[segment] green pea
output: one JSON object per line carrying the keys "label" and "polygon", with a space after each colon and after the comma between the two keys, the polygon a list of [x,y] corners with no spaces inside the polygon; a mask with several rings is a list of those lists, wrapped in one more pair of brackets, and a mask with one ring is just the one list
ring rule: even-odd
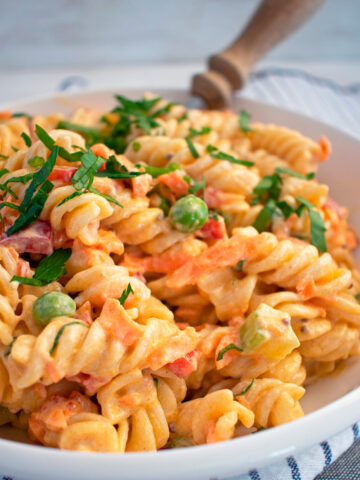
{"label": "green pea", "polygon": [[169,212],[169,218],[174,227],[179,231],[185,233],[190,233],[199,230],[206,222],[208,218],[208,208],[206,204],[203,200],[192,194],[191,194],[181,198],[174,203]]}
{"label": "green pea", "polygon": [[51,291],[42,294],[34,303],[32,309],[34,320],[42,326],[46,326],[53,318],[61,316],[74,316],[76,309],[76,305],[73,299],[66,294],[60,292]]}

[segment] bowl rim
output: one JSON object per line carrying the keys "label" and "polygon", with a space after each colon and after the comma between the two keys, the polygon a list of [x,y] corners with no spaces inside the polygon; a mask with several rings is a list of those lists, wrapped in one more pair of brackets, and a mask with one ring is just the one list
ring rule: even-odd
{"label": "bowl rim", "polygon": [[[11,440],[0,439],[0,460],[9,468],[14,463],[10,460],[14,453],[21,456],[22,461],[14,469],[21,473],[26,472],[26,465],[36,463],[39,474],[48,471],[48,467],[43,467],[43,459],[57,461],[64,467],[64,475],[69,467],[81,475],[82,469],[105,468],[122,468],[129,478],[137,478],[130,473],[139,471],[140,463],[142,472],[146,470],[150,473],[142,478],[168,479],[169,473],[164,468],[172,461],[181,468],[188,464],[186,472],[193,469],[194,461],[200,469],[195,472],[205,479],[210,472],[223,475],[240,474],[252,468],[258,468],[277,461],[287,456],[292,455],[341,431],[360,418],[356,408],[360,400],[360,385],[336,400],[294,421],[274,428],[231,440],[214,444],[194,446],[190,448],[172,449],[153,452],[132,452],[125,455],[102,453],[91,454],[73,451],[66,451],[35,445],[25,444]],[[53,101],[59,98],[78,99],[89,95],[110,94],[120,90],[124,92],[144,92],[143,88],[122,88],[118,89],[109,87],[104,89],[90,88],[79,92],[48,94],[34,96],[1,104],[0,109],[12,109],[39,102]],[[360,141],[355,137],[339,129],[305,115],[278,107],[265,102],[238,97],[246,105],[264,107],[280,114],[289,115],[296,120],[304,119],[339,134],[357,143],[360,151]],[[177,89],[158,88],[162,92],[186,94],[186,89]],[[206,468],[199,466],[204,460],[207,464]]]}

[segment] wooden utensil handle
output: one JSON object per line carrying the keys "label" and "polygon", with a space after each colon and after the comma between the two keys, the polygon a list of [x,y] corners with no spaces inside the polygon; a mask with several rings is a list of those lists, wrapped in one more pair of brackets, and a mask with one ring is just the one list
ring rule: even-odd
{"label": "wooden utensil handle", "polygon": [[209,57],[209,65],[210,71],[193,76],[192,90],[193,94],[201,96],[211,108],[223,108],[229,104],[232,91],[242,88],[253,65],[275,46],[296,30],[314,13],[324,0],[264,0],[244,30],[229,47],[218,54]]}

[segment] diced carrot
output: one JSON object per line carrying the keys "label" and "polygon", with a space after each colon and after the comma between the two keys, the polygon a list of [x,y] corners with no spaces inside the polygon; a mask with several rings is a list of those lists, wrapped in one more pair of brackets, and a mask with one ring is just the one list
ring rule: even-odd
{"label": "diced carrot", "polygon": [[135,197],[145,197],[148,192],[150,191],[152,182],[152,178],[149,174],[145,174],[132,178],[131,183],[132,181],[132,186]]}
{"label": "diced carrot", "polygon": [[78,308],[76,312],[74,317],[83,321],[88,325],[90,326],[92,323],[92,312],[91,303],[87,300],[85,303]]}
{"label": "diced carrot", "polygon": [[203,276],[211,272],[217,268],[225,267],[234,265],[239,261],[246,258],[260,248],[261,248],[263,236],[259,235],[251,238],[233,237],[226,239],[220,240],[206,250],[195,257],[191,257],[188,261],[174,272],[167,281],[168,288],[180,288],[186,285],[194,284]]}
{"label": "diced carrot", "polygon": [[49,377],[52,381],[53,383],[57,383],[59,381],[63,378],[63,374],[58,368],[54,360],[51,358],[45,365],[45,372]]}
{"label": "diced carrot", "polygon": [[197,233],[198,236],[205,239],[221,239],[227,236],[226,228],[224,218],[221,216],[219,216],[218,219],[213,218],[209,218],[201,229]]}
{"label": "diced carrot", "polygon": [[299,294],[303,300],[307,300],[315,296],[315,283],[313,279],[311,278],[306,278],[302,280],[301,280],[297,286],[296,289]]}
{"label": "diced carrot", "polygon": [[106,331],[115,339],[119,341],[125,346],[129,346],[133,344],[138,340],[142,333],[141,326],[137,325],[128,315],[126,311],[117,299],[107,299],[104,305],[98,320]]}
{"label": "diced carrot", "polygon": [[71,167],[55,166],[49,175],[48,179],[51,181],[59,181],[65,184],[70,183],[71,180],[77,169],[76,167]]}
{"label": "diced carrot", "polygon": [[356,248],[358,244],[358,240],[355,233],[351,230],[347,230],[345,238],[346,238],[346,243],[349,249],[352,250]]}
{"label": "diced carrot", "polygon": [[91,146],[90,148],[95,155],[106,159],[108,156],[108,151],[107,147],[103,144],[102,143],[98,143]]}
{"label": "diced carrot", "polygon": [[194,350],[198,341],[198,337],[194,330],[190,328],[187,328],[179,332],[178,334],[166,339],[166,342],[154,351],[147,359],[147,364],[151,369],[156,370],[167,364],[175,362],[177,359],[185,357],[185,355]]}
{"label": "diced carrot", "polygon": [[200,355],[200,353],[196,348],[194,350],[188,353],[183,357],[178,359],[173,362],[168,364],[167,366],[174,374],[180,378],[182,378],[190,374],[197,369],[197,366]]}
{"label": "diced carrot", "polygon": [[0,120],[6,120],[11,118],[12,117],[12,113],[9,111],[3,110],[5,111],[0,111]]}
{"label": "diced carrot", "polygon": [[175,170],[175,171],[165,174],[158,177],[158,182],[164,184],[174,193],[176,197],[179,197],[188,194],[188,186],[179,170]]}
{"label": "diced carrot", "polygon": [[327,137],[324,136],[320,138],[319,143],[318,141],[321,150],[321,154],[319,158],[320,161],[325,161],[328,157],[330,154],[332,150],[331,144]]}

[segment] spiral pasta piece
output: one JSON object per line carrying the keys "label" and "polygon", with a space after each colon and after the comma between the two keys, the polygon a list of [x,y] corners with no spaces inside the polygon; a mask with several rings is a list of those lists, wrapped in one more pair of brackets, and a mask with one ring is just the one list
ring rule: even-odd
{"label": "spiral pasta piece", "polygon": [[[235,382],[235,385],[231,387],[233,393],[235,397],[253,411],[255,416],[255,426],[266,428],[283,424],[303,416],[303,411],[298,400],[303,396],[305,392],[304,388],[291,383],[283,383],[281,380],[264,378],[265,379],[255,379],[252,383],[252,379],[244,379],[239,382]],[[223,388],[226,381],[212,387],[211,391]]]}
{"label": "spiral pasta piece", "polygon": [[252,124],[252,131],[248,133],[253,149],[264,149],[270,153],[284,159],[292,168],[302,173],[308,173],[314,171],[318,162],[324,160],[324,153],[320,145],[310,139],[305,137],[298,132],[287,128],[274,125],[266,125],[259,123]]}
{"label": "spiral pasta piece", "polygon": [[103,415],[113,424],[119,425],[118,430],[122,438],[121,443],[124,451],[139,451],[154,450],[165,445],[169,437],[168,423],[175,418],[180,401],[184,398],[186,389],[184,380],[178,379],[169,373],[163,377],[159,375],[154,376],[143,373],[139,370],[134,370],[126,374],[117,377],[99,391],[97,397],[101,407]]}
{"label": "spiral pasta piece", "polygon": [[184,139],[170,139],[166,137],[158,136],[154,137],[148,136],[136,137],[136,141],[141,147],[135,152],[131,143],[124,154],[135,163],[142,162],[155,166],[165,166],[169,161],[181,165],[187,173],[195,178],[200,179],[204,176],[206,183],[224,192],[242,194],[249,196],[259,180],[258,175],[249,168],[242,165],[235,164],[214,158],[205,152],[204,148],[201,144],[193,143],[200,157],[194,158]]}
{"label": "spiral pasta piece", "polygon": [[174,423],[174,429],[176,434],[186,436],[193,440],[195,444],[210,443],[227,440],[233,437],[235,432],[235,427],[239,421],[248,429],[254,424],[254,415],[250,408],[236,401],[231,391],[226,389],[209,393],[204,397],[189,401],[181,404],[176,421]]}

